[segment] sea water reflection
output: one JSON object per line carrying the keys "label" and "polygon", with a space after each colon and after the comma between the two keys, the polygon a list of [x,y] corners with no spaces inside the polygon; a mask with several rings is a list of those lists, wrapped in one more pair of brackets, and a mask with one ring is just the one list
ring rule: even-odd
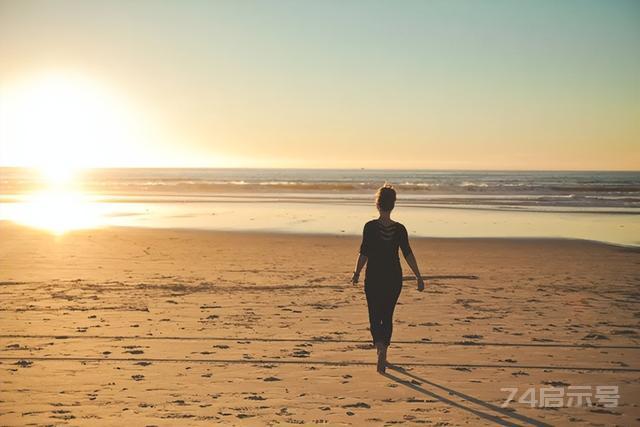
{"label": "sea water reflection", "polygon": [[[256,194],[179,195],[109,196],[83,193],[76,191],[57,191],[51,190],[16,196],[2,196],[0,208],[0,220],[7,220],[59,234],[80,229],[116,226],[199,229],[210,230],[345,234],[352,235],[361,233],[364,221],[377,215],[369,195],[356,194],[352,195]],[[640,245],[640,217],[634,209],[594,208],[586,210],[548,208],[535,208],[483,205],[423,203],[413,200],[399,203],[394,217],[405,224],[412,235],[435,237],[554,237],[588,239],[627,245]]]}

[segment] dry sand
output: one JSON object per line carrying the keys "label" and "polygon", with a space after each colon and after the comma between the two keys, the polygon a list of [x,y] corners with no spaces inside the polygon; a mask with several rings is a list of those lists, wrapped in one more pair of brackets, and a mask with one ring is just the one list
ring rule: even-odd
{"label": "dry sand", "polygon": [[[139,229],[108,229],[77,232],[59,236],[3,223],[0,227],[0,425],[210,425],[216,423],[256,425],[320,424],[533,425],[631,425],[640,423],[640,330],[639,253],[634,250],[587,242],[563,240],[413,239],[412,244],[429,285],[424,293],[416,292],[414,283],[407,280],[396,311],[394,339],[388,358],[399,367],[385,376],[375,373],[375,352],[370,345],[363,288],[347,285],[360,239],[343,236],[310,236]],[[524,403],[513,403],[507,411],[500,407],[507,394],[500,388],[561,387],[618,385],[619,407],[532,408]]]}

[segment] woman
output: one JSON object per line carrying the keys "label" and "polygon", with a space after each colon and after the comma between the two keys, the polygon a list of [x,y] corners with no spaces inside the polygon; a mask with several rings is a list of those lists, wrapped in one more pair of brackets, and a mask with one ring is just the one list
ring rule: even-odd
{"label": "woman", "polygon": [[376,197],[376,205],[379,212],[379,218],[368,222],[364,226],[362,243],[360,249],[360,253],[352,279],[354,285],[358,283],[360,273],[365,264],[367,265],[364,286],[368,307],[371,335],[378,354],[377,369],[379,373],[385,373],[387,349],[390,343],[392,332],[392,321],[394,309],[402,288],[402,271],[398,254],[399,247],[417,279],[417,290],[424,291],[424,283],[421,277],[417,263],[409,244],[407,230],[401,223],[391,220],[390,215],[395,205],[396,197],[396,192],[390,185],[386,184],[378,190]]}

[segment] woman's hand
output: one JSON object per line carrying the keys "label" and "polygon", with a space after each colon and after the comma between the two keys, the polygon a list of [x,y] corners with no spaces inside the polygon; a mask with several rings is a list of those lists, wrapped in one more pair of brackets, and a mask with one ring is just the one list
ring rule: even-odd
{"label": "woman's hand", "polygon": [[406,260],[417,280],[417,290],[421,292],[424,290],[425,285],[419,270],[417,262],[413,253],[409,252],[405,257]]}
{"label": "woman's hand", "polygon": [[350,281],[352,285],[357,285],[359,281],[359,274],[354,272],[352,277]]}
{"label": "woman's hand", "polygon": [[350,282],[354,285],[358,285],[357,284],[359,280],[360,273],[364,267],[368,260],[367,256],[363,255],[364,254],[359,254],[357,262]]}

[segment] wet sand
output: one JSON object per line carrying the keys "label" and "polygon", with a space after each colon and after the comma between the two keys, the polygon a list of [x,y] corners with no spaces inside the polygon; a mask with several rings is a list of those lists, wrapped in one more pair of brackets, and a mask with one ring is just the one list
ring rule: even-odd
{"label": "wet sand", "polygon": [[[640,252],[586,241],[495,239],[413,239],[412,245],[428,283],[425,293],[417,292],[412,281],[406,281],[395,316],[394,341],[388,355],[394,366],[386,376],[376,374],[363,289],[347,284],[360,241],[353,237],[116,228],[74,232],[60,236],[0,222],[0,425],[52,424],[59,425],[209,425],[220,422],[236,425],[348,424],[407,425],[632,425],[640,422],[640,274]],[[507,410],[500,407],[508,394],[501,387],[537,388],[619,385],[619,406],[607,408],[593,398],[594,406],[541,408],[515,402]]]}

